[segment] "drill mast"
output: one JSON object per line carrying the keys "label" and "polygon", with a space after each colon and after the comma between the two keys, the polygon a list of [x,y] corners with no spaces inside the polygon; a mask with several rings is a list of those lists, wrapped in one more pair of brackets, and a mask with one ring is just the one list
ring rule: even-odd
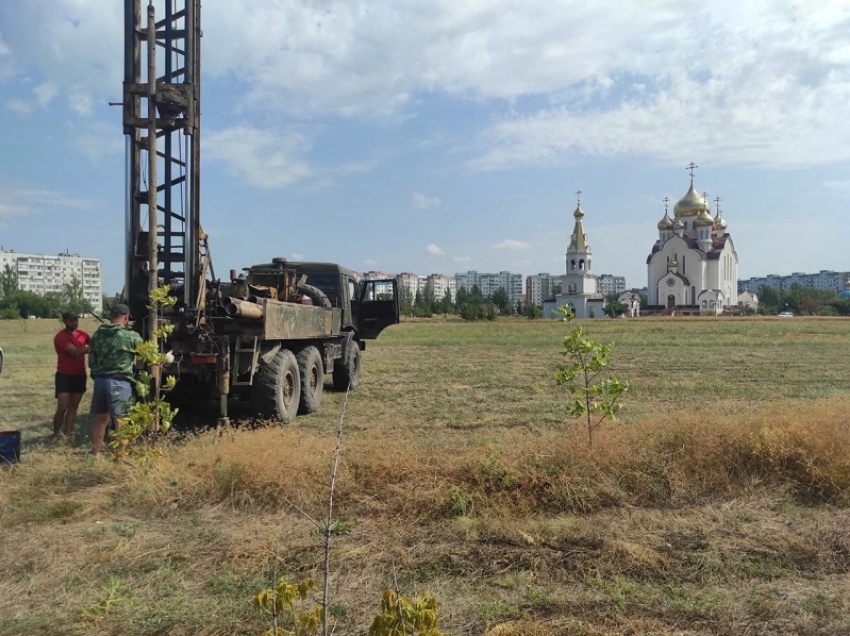
{"label": "drill mast", "polygon": [[140,325],[143,320],[149,337],[157,322],[146,307],[151,291],[161,285],[170,285],[178,301],[176,308],[189,320],[194,321],[202,307],[208,256],[199,218],[200,142],[200,0],[125,0],[125,75],[123,89],[123,125],[126,138],[127,181],[126,186],[126,250],[125,295],[133,316]]}

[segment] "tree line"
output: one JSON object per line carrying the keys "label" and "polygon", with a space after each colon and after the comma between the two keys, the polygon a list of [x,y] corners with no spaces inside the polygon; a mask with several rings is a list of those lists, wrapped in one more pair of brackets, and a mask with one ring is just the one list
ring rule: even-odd
{"label": "tree line", "polygon": [[835,290],[820,289],[793,283],[788,290],[779,290],[764,285],[760,287],[758,293],[758,313],[762,315],[774,315],[786,311],[792,312],[797,315],[844,316],[850,315],[850,300],[839,298]]}

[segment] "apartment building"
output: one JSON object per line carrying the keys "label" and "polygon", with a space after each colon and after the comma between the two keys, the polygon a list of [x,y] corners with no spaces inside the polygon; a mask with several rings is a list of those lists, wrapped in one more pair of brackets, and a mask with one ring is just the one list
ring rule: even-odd
{"label": "apartment building", "polygon": [[762,286],[782,290],[790,289],[793,284],[820,289],[834,290],[838,292],[844,291],[846,287],[846,281],[850,279],[850,271],[842,271],[822,270],[817,273],[805,273],[797,272],[783,276],[772,274],[762,277],[755,277],[738,282],[738,293],[749,292],[757,293]]}
{"label": "apartment building", "polygon": [[469,292],[476,284],[485,298],[490,296],[501,288],[505,290],[510,300],[514,305],[518,301],[523,299],[523,282],[521,274],[515,274],[509,271],[504,271],[497,273],[480,273],[474,270],[464,273],[458,273],[454,276],[457,290],[464,288]]}
{"label": "apartment building", "polygon": [[81,282],[83,296],[91,305],[96,314],[102,312],[103,304],[100,259],[83,257],[67,252],[56,255],[44,255],[23,253],[0,249],[0,271],[4,271],[7,265],[16,273],[19,289],[42,295],[49,293],[63,294],[66,285],[71,284],[75,278]]}
{"label": "apartment building", "polygon": [[556,286],[561,287],[561,276],[553,276],[548,273],[539,273],[536,275],[529,275],[526,280],[524,303],[527,306],[534,305],[541,306],[544,300],[548,299],[555,295]]}
{"label": "apartment building", "polygon": [[456,294],[457,290],[456,281],[454,277],[438,274],[431,274],[426,277],[425,284],[425,289],[432,294],[432,297],[437,300],[442,300],[448,291],[452,300],[456,300]]}
{"label": "apartment building", "polygon": [[602,274],[597,277],[597,291],[604,296],[614,293],[621,294],[626,291],[626,280],[624,276],[617,276],[606,274]]}

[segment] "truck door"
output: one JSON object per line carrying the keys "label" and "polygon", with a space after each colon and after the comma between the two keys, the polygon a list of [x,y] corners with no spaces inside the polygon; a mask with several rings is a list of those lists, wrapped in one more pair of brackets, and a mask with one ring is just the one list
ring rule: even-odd
{"label": "truck door", "polygon": [[399,302],[397,282],[394,278],[384,280],[368,280],[362,282],[359,298],[357,302],[357,328],[361,339],[375,339],[383,329],[399,322]]}

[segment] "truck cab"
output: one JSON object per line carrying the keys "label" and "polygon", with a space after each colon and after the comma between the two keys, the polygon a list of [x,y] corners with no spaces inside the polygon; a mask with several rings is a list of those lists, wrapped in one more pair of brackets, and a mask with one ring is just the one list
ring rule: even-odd
{"label": "truck cab", "polygon": [[247,269],[247,282],[252,285],[263,285],[283,289],[289,280],[295,281],[295,294],[309,298],[314,305],[338,308],[342,313],[342,331],[353,332],[359,341],[376,338],[386,327],[399,323],[399,298],[397,281],[393,279],[358,281],[353,271],[334,263],[316,262],[292,262],[277,257],[270,263],[255,265]]}

